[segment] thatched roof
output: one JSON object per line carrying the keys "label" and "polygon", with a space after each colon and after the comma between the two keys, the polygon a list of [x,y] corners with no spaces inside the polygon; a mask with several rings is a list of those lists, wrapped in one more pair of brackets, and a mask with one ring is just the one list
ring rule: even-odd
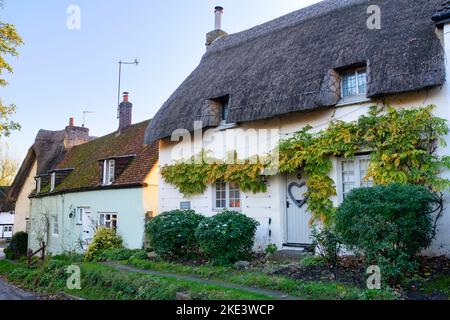
{"label": "thatched roof", "polygon": [[[339,101],[325,84],[333,71],[359,64],[366,64],[368,69],[368,98],[417,90],[442,85],[445,80],[444,55],[440,42],[435,33],[435,26],[431,18],[440,7],[442,0],[327,0],[248,30],[218,39],[210,47],[203,57],[200,64],[172,95],[158,112],[146,134],[146,144],[170,136],[174,130],[180,128],[192,130],[194,121],[203,120],[205,127],[218,125],[210,115],[208,100],[229,95],[230,111],[228,121],[238,123],[266,119],[293,112],[303,112],[334,106]],[[368,30],[367,25],[369,5],[377,5],[381,8],[382,22],[381,30]]]}
{"label": "thatched roof", "polygon": [[46,173],[54,167],[58,161],[62,159],[66,150],[64,144],[65,134],[65,130],[56,131],[40,130],[37,135],[34,143],[30,148],[16,176],[9,193],[9,197],[10,201],[15,202],[25,182],[31,171],[35,161],[37,161],[37,175],[44,174]]}
{"label": "thatched roof", "polygon": [[63,159],[66,153],[74,142],[82,143],[96,138],[89,136],[89,129],[80,127],[69,126],[62,130],[56,131],[40,130],[37,135],[34,143],[30,148],[14,180],[8,195],[8,198],[11,203],[15,203],[24,183],[29,175],[36,161],[37,166],[37,175],[46,175],[50,170],[55,168],[58,163]]}

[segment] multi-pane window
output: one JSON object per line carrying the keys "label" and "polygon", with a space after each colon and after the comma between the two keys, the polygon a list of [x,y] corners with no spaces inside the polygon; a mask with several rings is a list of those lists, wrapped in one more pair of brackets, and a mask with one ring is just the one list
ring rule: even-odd
{"label": "multi-pane window", "polygon": [[102,228],[103,227],[110,229],[117,229],[117,224],[118,216],[117,214],[107,213],[100,213],[99,216],[99,224]]}
{"label": "multi-pane window", "polygon": [[105,160],[103,164],[103,185],[110,185],[114,182],[115,178],[115,160]]}
{"label": "multi-pane window", "polygon": [[51,175],[51,181],[50,190],[51,192],[54,191],[54,190],[56,186],[56,174],[54,171]]}
{"label": "multi-pane window", "polygon": [[221,124],[226,124],[227,122],[228,117],[229,113],[229,102],[228,100],[224,100],[221,109]]}
{"label": "multi-pane window", "polygon": [[217,182],[215,186],[215,190],[214,191],[215,197],[214,201],[216,209],[241,209],[241,193],[238,185],[231,183]]}
{"label": "multi-pane window", "polygon": [[36,182],[36,192],[38,195],[41,191],[41,187],[42,179],[41,177],[37,177]]}
{"label": "multi-pane window", "polygon": [[342,195],[343,200],[346,196],[352,189],[366,187],[371,187],[374,183],[370,180],[366,179],[368,171],[370,160],[370,156],[358,156],[351,160],[340,160],[341,171]]}
{"label": "multi-pane window", "polygon": [[355,96],[364,95],[367,93],[367,72],[365,68],[359,69],[343,74],[342,79],[342,96],[343,98]]}
{"label": "multi-pane window", "polygon": [[58,217],[54,217],[53,220],[52,229],[53,235],[59,235],[59,228]]}

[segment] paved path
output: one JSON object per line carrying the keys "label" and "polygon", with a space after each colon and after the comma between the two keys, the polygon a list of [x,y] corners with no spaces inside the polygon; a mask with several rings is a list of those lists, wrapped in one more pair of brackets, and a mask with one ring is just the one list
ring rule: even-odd
{"label": "paved path", "polygon": [[300,298],[287,295],[282,292],[269,290],[258,288],[239,285],[221,281],[204,279],[192,276],[183,275],[175,274],[146,270],[137,269],[130,266],[114,262],[106,262],[107,265],[114,267],[119,270],[123,271],[147,274],[157,276],[177,279],[191,281],[204,284],[220,286],[226,288],[233,289],[237,289],[258,294],[262,294],[273,297],[280,300],[301,300]]}
{"label": "paved path", "polygon": [[14,286],[7,283],[4,280],[0,279],[0,300],[38,300],[39,298],[38,296],[32,293],[27,292]]}

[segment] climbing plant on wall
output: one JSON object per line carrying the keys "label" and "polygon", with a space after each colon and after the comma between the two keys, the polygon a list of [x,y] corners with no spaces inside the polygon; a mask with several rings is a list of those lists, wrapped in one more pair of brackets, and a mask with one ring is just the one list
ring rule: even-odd
{"label": "climbing plant on wall", "polygon": [[[450,180],[440,177],[439,174],[443,168],[450,168],[450,157],[437,155],[438,146],[445,146],[444,136],[449,132],[446,120],[433,116],[433,105],[417,109],[404,109],[398,110],[390,107],[384,110],[372,106],[369,113],[352,122],[333,121],[327,129],[313,133],[311,127],[307,127],[298,132],[291,138],[282,140],[279,145],[279,173],[292,173],[302,168],[307,178],[307,187],[308,207],[315,221],[319,220],[326,223],[332,223],[335,209],[330,198],[336,195],[335,183],[329,176],[333,166],[332,157],[352,158],[359,152],[371,152],[371,159],[366,179],[372,179],[374,184],[386,185],[394,182],[425,185],[438,195],[442,191],[450,188]],[[266,185],[261,176],[264,170],[271,165],[270,154],[263,158],[259,158],[255,161],[246,160],[239,164],[228,164],[217,161],[205,160],[201,154],[201,161],[179,162],[173,165],[164,166],[161,173],[166,182],[177,186],[180,191],[187,195],[201,194],[207,189],[207,185],[219,180],[238,184],[243,191],[266,192]]]}

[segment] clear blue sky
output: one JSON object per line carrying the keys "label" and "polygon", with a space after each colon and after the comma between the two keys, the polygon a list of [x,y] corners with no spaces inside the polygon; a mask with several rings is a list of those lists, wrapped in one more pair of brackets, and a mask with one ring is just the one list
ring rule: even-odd
{"label": "clear blue sky", "polygon": [[[11,85],[0,89],[0,95],[5,104],[15,103],[18,109],[14,119],[24,127],[6,140],[10,145],[13,156],[21,161],[34,140],[39,129],[60,130],[67,125],[69,117],[75,117],[76,124],[81,125],[83,109],[97,112],[88,116],[86,124],[91,130],[91,135],[100,136],[116,130],[118,125],[116,117],[118,64],[119,59],[132,60],[137,56],[142,63],[138,66],[124,66],[122,91],[131,91],[130,100],[134,103],[133,121],[138,122],[151,118],[170,95],[198,64],[205,50],[205,34],[213,29],[214,23],[213,7],[221,4],[225,9],[223,20],[223,29],[230,33],[238,32],[319,1],[315,0],[188,0],[57,0],[5,0],[4,10],[0,10],[1,21],[15,24],[26,44],[19,49],[21,57],[9,59],[14,68],[15,74],[6,77]],[[66,25],[68,17],[67,8],[73,4],[81,8],[81,30],[69,30]]]}

